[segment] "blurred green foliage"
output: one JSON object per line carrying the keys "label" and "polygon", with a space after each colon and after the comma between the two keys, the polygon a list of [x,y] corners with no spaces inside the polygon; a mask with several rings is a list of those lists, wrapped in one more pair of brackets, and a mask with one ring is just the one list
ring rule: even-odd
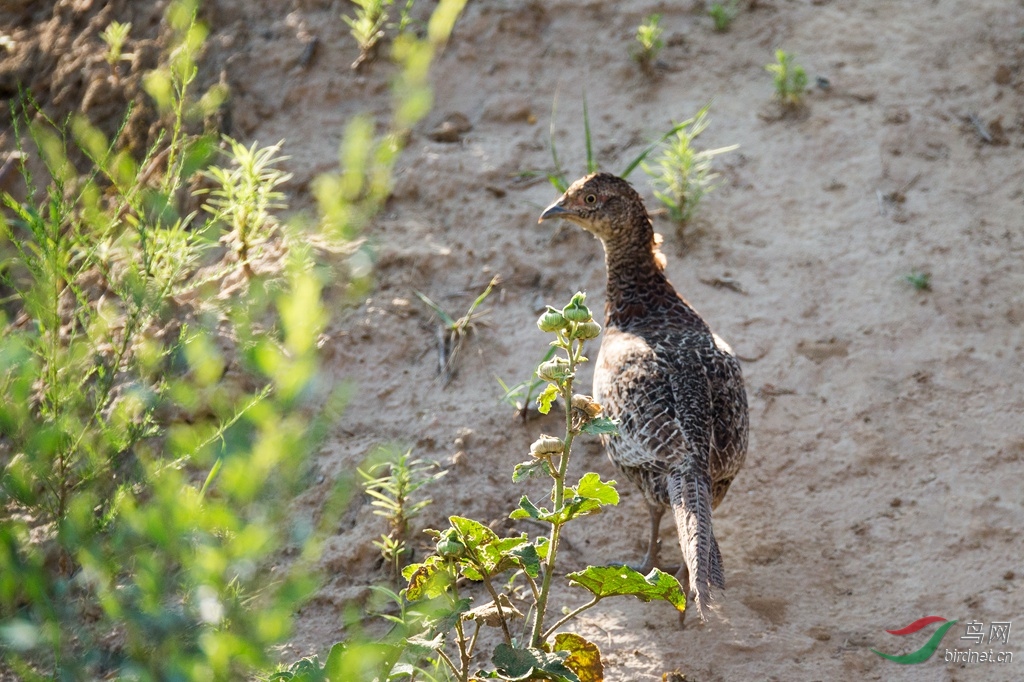
{"label": "blurred green foliage", "polygon": [[[228,144],[227,161],[214,168],[219,140],[192,132],[193,123],[225,100],[223,87],[195,94],[196,62],[208,30],[196,19],[196,1],[176,0],[166,10],[172,35],[163,64],[145,77],[146,87],[168,124],[144,159],[134,159],[81,117],[62,124],[46,119],[26,93],[15,113],[25,197],[0,194],[0,621],[0,673],[27,679],[215,680],[266,677],[278,667],[274,647],[290,637],[294,612],[318,588],[315,570],[319,541],[348,497],[351,481],[339,481],[319,525],[292,514],[288,504],[302,488],[308,462],[345,396],[319,380],[318,340],[330,317],[320,292],[333,273],[323,255],[347,257],[349,274],[365,276],[356,236],[387,197],[404,130],[425,113],[430,98],[426,75],[435,48],[444,43],[464,2],[441,0],[428,38],[395,46],[401,68],[392,130],[377,138],[368,118],[352,121],[341,144],[341,169],[314,184],[321,211],[316,224],[281,227],[275,213],[285,208],[276,148]],[[331,656],[346,680],[371,679],[372,661],[389,657],[396,643],[352,641]],[[189,183],[204,170],[217,186],[204,203]],[[277,244],[273,259],[253,246]],[[359,672],[345,652],[362,652]],[[310,237],[291,240],[290,230]]]}

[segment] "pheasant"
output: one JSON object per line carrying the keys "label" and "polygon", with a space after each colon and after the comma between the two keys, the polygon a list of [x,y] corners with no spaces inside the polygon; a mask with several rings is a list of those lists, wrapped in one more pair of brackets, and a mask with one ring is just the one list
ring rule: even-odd
{"label": "pheasant", "polygon": [[559,217],[576,224],[600,239],[605,251],[607,274],[606,325],[594,373],[594,396],[607,415],[618,420],[619,435],[603,440],[610,459],[643,493],[650,515],[650,541],[640,571],[646,574],[658,561],[660,520],[668,507],[673,510],[684,562],[677,575],[689,589],[701,620],[705,620],[715,588],[725,588],[721,553],[712,529],[711,512],[722,500],[745,459],[748,436],[748,406],[740,366],[730,347],[711,330],[699,314],[678,294],[664,273],[664,258],[658,248],[651,221],[639,194],[624,180],[608,173],[595,173],[577,181],[541,215],[540,221]]}

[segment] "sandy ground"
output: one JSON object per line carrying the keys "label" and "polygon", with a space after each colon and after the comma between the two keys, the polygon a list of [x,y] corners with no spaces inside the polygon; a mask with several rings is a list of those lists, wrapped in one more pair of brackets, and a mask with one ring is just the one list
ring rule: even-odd
{"label": "sandy ground", "polygon": [[[536,222],[539,211],[558,195],[545,180],[521,180],[520,172],[549,169],[548,124],[556,96],[559,152],[572,180],[583,172],[582,95],[586,91],[598,158],[605,170],[617,171],[661,131],[713,99],[712,124],[699,141],[709,147],[738,143],[741,149],[718,159],[724,181],[683,236],[661,215],[670,279],[742,356],[750,399],[751,439],[748,461],[714,518],[727,572],[727,592],[710,621],[678,629],[669,606],[626,600],[604,602],[572,626],[602,648],[608,680],[658,680],[675,669],[691,680],[1024,680],[1024,483],[1022,328],[1024,321],[1024,3],[1018,1],[758,0],[746,5],[728,33],[716,34],[698,2],[471,1],[434,70],[436,109],[414,133],[398,169],[394,196],[366,234],[377,255],[374,290],[357,309],[339,307],[327,346],[329,377],[356,385],[354,398],[317,462],[322,478],[297,502],[300,513],[316,516],[336,477],[348,473],[379,443],[413,448],[416,456],[452,465],[419,523],[437,528],[454,512],[512,530],[506,517],[524,491],[540,499],[540,483],[512,484],[509,474],[539,431],[557,432],[559,416],[522,423],[514,419],[494,376],[513,382],[526,378],[546,349],[533,321],[544,303],[564,304],[578,288],[601,310],[604,270],[599,243],[583,232]],[[359,110],[387,118],[391,67],[379,61],[356,75],[348,67],[358,52],[341,19],[347,2],[209,2],[211,59],[233,87],[232,135],[269,144],[285,138],[296,205],[309,203],[309,179],[335,165],[342,126]],[[346,515],[321,558],[327,584],[301,614],[286,659],[323,651],[342,637],[341,608],[381,577],[370,541],[385,529],[365,504]],[[935,658],[919,666],[899,666],[870,652],[906,653],[921,646],[933,629],[902,638],[884,633],[926,615],[1013,625],[1008,643],[973,647],[1014,652],[1012,664],[951,664],[939,660],[946,647],[967,646],[955,625]],[[647,519],[641,498],[624,483],[620,506],[568,529],[564,568],[642,556]],[[454,379],[445,387],[436,380],[436,323],[413,293],[421,290],[451,312],[461,312],[496,273],[503,283],[485,304],[491,324],[469,340]],[[806,115],[777,119],[767,64],[778,46],[794,53],[813,79],[824,76],[831,87],[810,90]],[[661,12],[666,42],[659,79],[646,79],[628,56],[635,27],[651,12]],[[584,442],[574,461],[575,472],[616,476],[597,442]],[[433,142],[428,131],[457,111],[473,125],[456,143]],[[917,291],[903,278],[914,270],[931,274],[931,291]],[[664,524],[665,558],[676,560],[674,529]],[[630,179],[655,208],[647,177],[638,171]],[[566,591],[555,596],[575,605],[582,596]]]}

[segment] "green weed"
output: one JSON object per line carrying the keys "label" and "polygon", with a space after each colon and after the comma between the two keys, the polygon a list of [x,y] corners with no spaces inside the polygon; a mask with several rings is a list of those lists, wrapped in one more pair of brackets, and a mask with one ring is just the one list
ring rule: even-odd
{"label": "green weed", "polygon": [[284,208],[285,195],[277,189],[293,176],[273,167],[287,158],[279,155],[283,141],[269,147],[259,148],[255,142],[249,148],[226,136],[225,141],[228,146],[229,167],[214,166],[204,171],[204,175],[216,184],[215,188],[207,191],[209,198],[203,208],[212,215],[215,222],[225,224],[229,231],[220,238],[234,253],[246,277],[250,279],[254,276],[252,260],[261,256],[260,250],[279,227],[272,212]]}
{"label": "green weed", "polygon": [[[564,192],[569,186],[566,172],[560,163],[556,143],[556,130],[555,123],[557,108],[557,97],[552,106],[552,115],[549,127],[549,143],[553,166],[551,171],[526,171],[521,175],[528,176],[544,175],[555,189],[560,192]],[[657,140],[649,144],[635,157],[626,165],[619,175],[626,179],[653,152],[664,142],[679,132],[687,123],[673,125],[659,136]],[[600,167],[593,150],[592,136],[586,94],[583,98],[583,120],[586,164],[584,169],[587,174],[597,172]]]}
{"label": "green weed", "polygon": [[411,450],[399,455],[392,453],[387,459],[356,470],[363,479],[364,490],[374,500],[370,503],[376,508],[374,513],[385,518],[388,522],[389,532],[373,543],[380,551],[392,577],[397,578],[411,553],[407,546],[410,528],[410,521],[433,501],[427,498],[414,502],[410,499],[417,490],[443,477],[448,471],[440,469],[437,463],[411,458]]}
{"label": "green weed", "polygon": [[389,23],[389,9],[394,5],[394,0],[351,0],[355,6],[354,16],[343,16],[343,20],[349,25],[351,34],[356,40],[360,50],[360,54],[350,67],[356,71],[373,58],[379,45],[387,35],[386,29],[393,29],[396,35],[400,35],[406,31],[412,22],[411,13],[416,0],[407,0],[399,12],[399,21]]}
{"label": "green weed", "polygon": [[107,47],[105,58],[109,65],[114,66],[124,57],[123,52],[123,48],[132,27],[131,22],[125,23],[113,21],[101,32],[101,37]]}
{"label": "green weed", "polygon": [[449,381],[455,370],[457,361],[465,342],[476,327],[487,324],[481,320],[489,311],[476,312],[478,307],[483,303],[500,281],[499,277],[495,276],[473,302],[464,315],[455,319],[422,292],[415,291],[416,296],[433,311],[440,321],[438,336],[438,359],[439,375],[445,384]]}
{"label": "green weed", "polygon": [[[279,150],[230,144],[234,162],[212,171],[218,140],[189,132],[223,93],[192,92],[206,29],[196,19],[196,2],[177,0],[167,7],[167,53],[143,81],[166,123],[166,133],[138,160],[82,118],[57,123],[46,118],[27,94],[13,116],[12,134],[22,158],[20,195],[0,193],[0,399],[0,574],[0,676],[22,679],[156,679],[211,680],[262,678],[276,667],[275,648],[290,636],[294,612],[317,590],[313,571],[320,546],[351,494],[347,478],[337,483],[318,526],[292,516],[291,503],[303,487],[309,463],[345,396],[321,387],[317,342],[329,318],[320,287],[335,276],[300,239],[286,244],[280,260],[252,270],[248,286],[220,295],[241,249],[217,250],[218,238],[249,243],[248,258],[275,229],[285,202],[277,190],[284,176],[273,168]],[[393,130],[379,138],[358,118],[343,136],[343,169],[318,181],[321,218],[308,232],[333,240],[343,255],[358,253],[351,243],[386,195],[403,130],[422,115],[432,50],[449,34],[463,3],[441,0],[429,39],[406,45],[396,76],[403,86],[396,96]],[[388,658],[393,646],[362,637],[338,648],[343,680],[373,680],[364,662]],[[207,198],[211,219],[187,209],[198,201],[191,187],[203,171],[220,184]]]}
{"label": "green weed", "polygon": [[[546,384],[533,372],[530,378],[509,386],[499,377],[495,377],[504,392],[501,401],[515,408],[515,416],[521,418],[524,423],[531,417],[531,405],[536,397],[538,389]],[[556,349],[552,346],[542,359],[542,363],[548,361],[554,356]]]}
{"label": "green weed", "polygon": [[349,25],[351,33],[359,45],[360,54],[352,64],[352,69],[357,70],[365,63],[370,60],[378,44],[386,36],[383,28],[388,18],[386,8],[391,4],[391,0],[351,0],[355,6],[355,17],[343,16],[343,20]]}
{"label": "green weed", "polygon": [[931,277],[930,273],[924,272],[914,271],[907,275],[906,275],[904,279],[913,286],[916,291],[931,291]]}
{"label": "green weed", "polygon": [[644,73],[649,74],[653,73],[653,65],[664,46],[664,42],[661,37],[663,30],[659,25],[662,18],[660,14],[651,14],[638,26],[635,38],[635,44],[632,56],[637,61]]}
{"label": "green weed", "polygon": [[713,2],[708,11],[709,16],[713,19],[715,31],[720,32],[728,31],[732,22],[739,13],[739,4],[738,0],[727,0],[724,2]]}
{"label": "green weed", "polygon": [[698,150],[693,147],[693,142],[709,125],[708,113],[710,104],[701,108],[695,116],[673,127],[676,132],[665,141],[661,152],[651,164],[643,163],[642,167],[652,180],[655,195],[666,207],[672,220],[678,223],[685,223],[692,218],[702,198],[716,186],[712,183],[718,174],[712,172],[712,161],[716,156],[737,149],[736,145],[707,150]]}
{"label": "green weed", "polygon": [[805,70],[795,62],[794,56],[779,48],[775,53],[776,62],[765,65],[766,70],[772,74],[775,88],[775,97],[785,108],[790,109],[800,108],[804,102],[804,94],[807,86],[808,80]]}

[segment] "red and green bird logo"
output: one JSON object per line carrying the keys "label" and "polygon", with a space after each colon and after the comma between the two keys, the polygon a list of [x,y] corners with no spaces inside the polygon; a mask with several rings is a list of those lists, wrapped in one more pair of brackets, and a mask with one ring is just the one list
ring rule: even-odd
{"label": "red and green bird logo", "polygon": [[891,661],[901,664],[915,664],[922,663],[930,658],[934,653],[948,630],[959,621],[955,620],[949,621],[944,618],[937,616],[927,616],[917,620],[902,628],[894,630],[885,630],[890,634],[898,636],[904,636],[915,633],[932,624],[939,622],[944,623],[932,635],[922,647],[910,653],[898,656],[884,653],[875,649],[870,649],[876,654]]}

